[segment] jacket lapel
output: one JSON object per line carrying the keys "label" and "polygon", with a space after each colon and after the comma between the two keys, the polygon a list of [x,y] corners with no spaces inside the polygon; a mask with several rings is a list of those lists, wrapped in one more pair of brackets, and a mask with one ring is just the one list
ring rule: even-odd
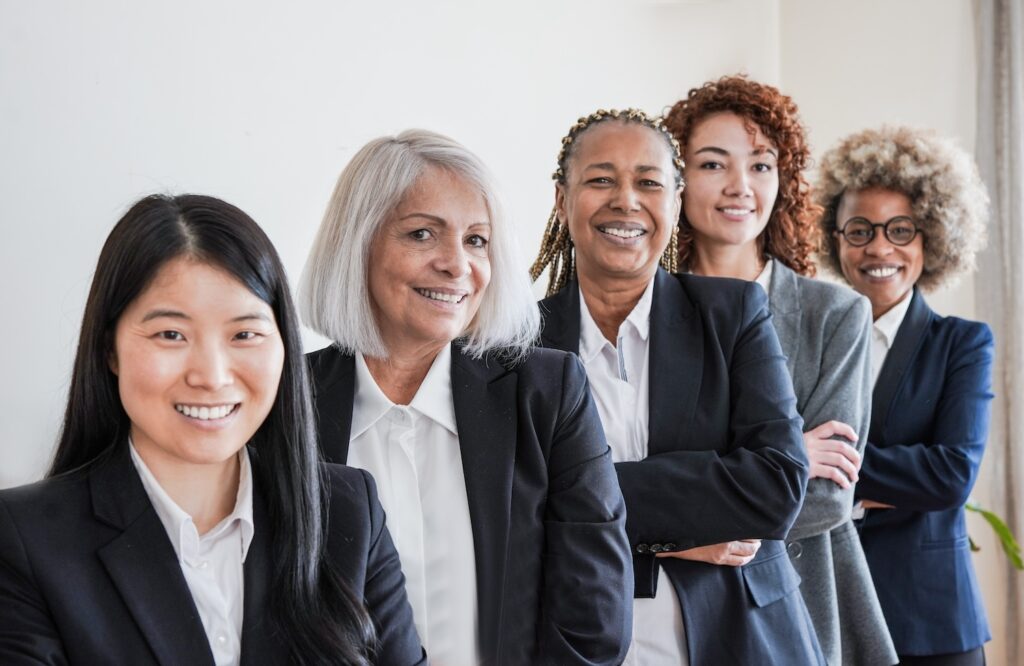
{"label": "jacket lapel", "polygon": [[507,372],[494,358],[475,360],[464,354],[456,344],[452,351],[452,380],[453,398],[475,547],[480,624],[479,635],[483,663],[500,662],[500,633],[501,603],[507,566],[513,474],[517,439],[516,418],[516,374]]}
{"label": "jacket lapel", "polygon": [[556,294],[540,302],[539,307],[542,315],[543,325],[541,336],[542,346],[578,354],[579,350],[580,326],[580,303],[578,283],[573,279],[568,285]]}
{"label": "jacket lapel", "polygon": [[94,512],[98,519],[124,532],[98,551],[99,557],[157,659],[161,664],[213,664],[213,658],[201,620],[166,532],[147,496],[129,455],[127,444],[120,444],[108,460],[98,465],[90,480]]}
{"label": "jacket lapel", "polygon": [[875,444],[883,443],[883,434],[889,411],[897,392],[901,386],[907,370],[914,362],[930,322],[934,314],[924,301],[918,289],[915,287],[910,305],[903,321],[899,328],[891,348],[887,354],[873,390],[871,422],[869,440]]}
{"label": "jacket lapel", "polygon": [[355,360],[353,355],[342,352],[332,347],[322,351],[311,372],[317,380],[314,384],[316,388],[314,402],[317,414],[317,427],[321,454],[327,462],[346,464],[349,449],[355,389]]}
{"label": "jacket lapel", "polygon": [[799,289],[796,274],[790,269],[776,259],[772,259],[773,265],[769,297],[769,306],[775,328],[786,359],[787,369],[795,381],[795,363],[799,351],[801,316]]}
{"label": "jacket lapel", "polygon": [[686,275],[676,277],[659,268],[656,274],[650,322],[649,378],[649,433],[648,454],[652,455],[663,452],[688,448],[684,435],[689,431],[693,419],[702,381],[704,334],[700,320],[680,280],[690,279]]}

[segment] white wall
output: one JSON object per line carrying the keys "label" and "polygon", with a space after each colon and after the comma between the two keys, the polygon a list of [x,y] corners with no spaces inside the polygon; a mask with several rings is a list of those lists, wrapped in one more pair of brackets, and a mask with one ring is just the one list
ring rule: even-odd
{"label": "white wall", "polygon": [[240,205],[268,230],[295,281],[338,172],[367,139],[416,125],[447,132],[479,153],[496,171],[518,225],[525,256],[534,253],[552,202],[551,175],[561,138],[576,118],[600,107],[636,106],[657,112],[695,84],[722,73],[743,70],[768,81],[778,78],[777,1],[753,0],[678,2],[433,2],[378,3],[323,1],[298,3],[177,1],[160,3],[104,0],[31,2],[0,0],[0,285],[0,311],[4,312],[0,357],[0,488],[39,478],[50,457],[65,396],[85,296],[102,241],[131,201],[153,191],[209,193]]}

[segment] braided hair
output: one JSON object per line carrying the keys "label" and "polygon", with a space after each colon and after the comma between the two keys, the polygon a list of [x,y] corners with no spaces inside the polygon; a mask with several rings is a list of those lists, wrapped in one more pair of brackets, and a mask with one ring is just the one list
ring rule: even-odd
{"label": "braided hair", "polygon": [[[579,118],[562,140],[562,146],[558,156],[558,166],[551,178],[560,184],[566,185],[567,166],[581,135],[595,125],[606,121],[633,122],[649,128],[661,134],[665,139],[672,154],[672,161],[676,171],[676,184],[681,187],[683,183],[682,175],[684,166],[679,145],[660,117],[653,117],[638,109],[630,108],[622,111],[601,109],[587,116]],[[531,280],[536,281],[545,269],[549,269],[549,284],[546,294],[550,296],[562,289],[576,274],[576,266],[574,248],[567,224],[558,219],[557,207],[553,207],[547,223],[538,256],[530,269]],[[678,267],[678,240],[676,227],[671,234],[669,245],[661,258],[660,265],[671,272],[676,272]]]}

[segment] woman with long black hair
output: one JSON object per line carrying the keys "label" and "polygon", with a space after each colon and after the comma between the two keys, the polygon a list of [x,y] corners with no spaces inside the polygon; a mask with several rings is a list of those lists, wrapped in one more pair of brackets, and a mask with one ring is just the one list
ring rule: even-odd
{"label": "woman with long black hair", "polygon": [[244,212],[225,202],[205,196],[150,196],[136,203],[116,225],[102,251],[86,306],[61,437],[47,480],[0,493],[0,663],[287,663],[409,664],[423,661],[398,562],[370,476],[360,471],[319,463],[298,325],[283,267],[268,238]]}

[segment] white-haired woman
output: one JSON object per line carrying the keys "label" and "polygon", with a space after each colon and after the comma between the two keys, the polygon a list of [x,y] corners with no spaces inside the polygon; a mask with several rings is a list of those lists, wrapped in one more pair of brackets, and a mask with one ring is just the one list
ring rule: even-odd
{"label": "white-haired woman", "polygon": [[973,266],[974,256],[984,243],[988,200],[971,158],[954,144],[931,133],[902,127],[863,131],[846,138],[823,157],[818,195],[825,211],[821,223],[825,261],[871,301],[873,313],[872,366],[874,381],[870,430],[856,494],[866,511],[859,534],[901,664],[972,666],[984,664],[983,643],[990,638],[984,607],[973,569],[965,526],[964,505],[976,480],[988,433],[993,345],[991,330],[984,323],[940,316],[929,308],[919,290],[933,288]]}
{"label": "white-haired woman", "polygon": [[433,664],[510,663],[607,664],[620,663],[629,641],[632,574],[624,527],[624,505],[599,419],[578,358],[568,354],[532,348],[540,318],[489,173],[477,157],[452,139],[427,131],[413,130],[368,142],[342,172],[308,261],[301,298],[307,323],[335,344],[308,356],[316,390],[320,443],[327,459],[363,468],[375,475],[403,565],[417,628]]}

